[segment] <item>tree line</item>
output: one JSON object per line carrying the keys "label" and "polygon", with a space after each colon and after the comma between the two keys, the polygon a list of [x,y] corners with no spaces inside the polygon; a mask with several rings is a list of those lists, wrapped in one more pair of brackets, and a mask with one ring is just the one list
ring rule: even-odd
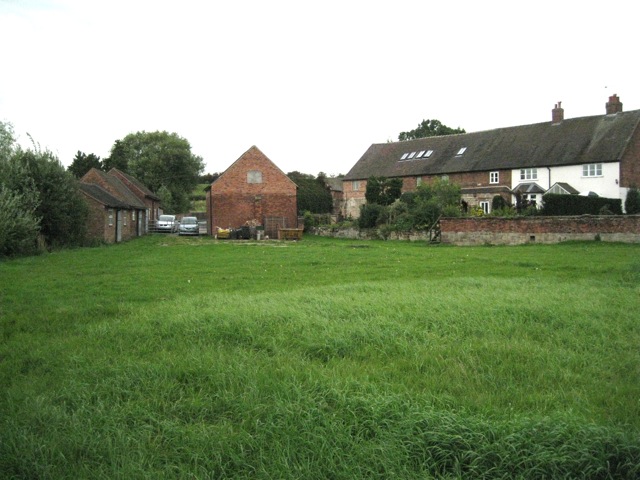
{"label": "tree line", "polygon": [[116,140],[110,151],[110,156],[103,160],[94,154],[88,154],[78,151],[68,170],[79,179],[93,167],[107,172],[113,168],[120,170],[133,176],[159,196],[164,210],[177,213],[189,211],[191,199],[190,195],[197,184],[204,169],[204,163],[202,157],[192,154],[189,142],[175,133],[163,131],[148,132],[143,131],[130,134],[120,140]]}

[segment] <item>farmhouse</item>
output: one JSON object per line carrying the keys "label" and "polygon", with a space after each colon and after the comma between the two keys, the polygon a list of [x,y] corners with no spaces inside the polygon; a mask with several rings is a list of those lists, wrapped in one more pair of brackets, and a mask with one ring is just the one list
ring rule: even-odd
{"label": "farmhouse", "polygon": [[561,103],[556,104],[549,122],[455,135],[424,138],[406,141],[371,145],[345,177],[343,183],[343,215],[355,218],[359,216],[360,206],[364,204],[367,179],[373,176],[403,179],[403,192],[415,190],[421,183],[428,183],[439,177],[461,186],[463,201],[470,206],[478,206],[489,214],[493,197],[500,194],[508,203],[515,203],[516,197],[540,204],[544,193],[588,194],[625,200],[629,187],[640,184],[640,110],[623,112],[623,105],[617,95],[609,97],[604,115],[565,119]]}
{"label": "farmhouse", "polygon": [[263,153],[256,146],[252,146],[212,183],[207,193],[207,215],[208,233],[215,235],[218,228],[238,228],[252,223],[264,226],[265,235],[276,238],[280,228],[297,228],[297,186]]}
{"label": "farmhouse", "polygon": [[122,182],[118,176],[93,168],[81,178],[80,187],[89,208],[88,237],[109,243],[115,243],[142,235],[148,231],[148,210],[144,202],[139,198]]}

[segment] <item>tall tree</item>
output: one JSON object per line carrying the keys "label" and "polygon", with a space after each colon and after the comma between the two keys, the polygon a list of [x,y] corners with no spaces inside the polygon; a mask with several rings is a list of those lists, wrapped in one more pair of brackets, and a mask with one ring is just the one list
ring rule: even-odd
{"label": "tall tree", "polygon": [[405,132],[401,132],[398,137],[398,140],[402,141],[435,136],[439,136],[463,133],[466,133],[464,129],[460,128],[454,129],[443,124],[438,120],[432,119],[434,120],[423,120],[416,129]]}
{"label": "tall tree", "polygon": [[102,169],[102,163],[99,157],[92,153],[87,155],[84,152],[78,151],[68,169],[76,178],[80,178],[92,168]]}
{"label": "tall tree", "polygon": [[108,171],[114,168],[126,173],[129,173],[128,168],[129,159],[135,154],[133,152],[129,152],[128,145],[124,144],[121,140],[116,140],[111,150],[110,156],[103,160],[103,170]]}
{"label": "tall tree", "polygon": [[0,122],[0,257],[35,253],[40,220],[35,213],[39,203],[39,196],[33,180],[29,177],[25,169],[15,161],[15,155],[17,148],[11,124]]}
{"label": "tall tree", "polygon": [[80,245],[84,241],[88,208],[78,188],[78,182],[71,173],[67,171],[54,154],[48,150],[42,151],[38,148],[34,150],[18,149],[13,160],[24,169],[32,180],[39,195],[39,202],[35,212],[40,219],[40,232],[47,244],[52,247]]}
{"label": "tall tree", "polygon": [[368,179],[365,194],[365,198],[369,204],[377,204],[385,206],[392,204],[397,199],[401,196],[402,185],[403,185],[402,179],[398,178],[377,177],[373,176]]}
{"label": "tall tree", "polygon": [[298,186],[297,195],[297,204],[299,213],[303,213],[306,211],[313,213],[331,213],[333,205],[331,194],[325,182],[326,177],[321,171],[317,178],[310,174],[301,173],[297,171],[287,173],[287,176]]}
{"label": "tall tree", "polygon": [[168,211],[179,213],[188,211],[190,204],[190,194],[198,183],[198,179],[205,167],[202,158],[193,154],[189,142],[175,133],[169,133],[165,131],[146,132],[142,131],[130,134],[121,140],[116,141],[111,151],[111,155],[104,163],[106,170],[115,167],[136,177],[153,191],[159,192],[162,187],[170,194],[164,194],[163,208]]}

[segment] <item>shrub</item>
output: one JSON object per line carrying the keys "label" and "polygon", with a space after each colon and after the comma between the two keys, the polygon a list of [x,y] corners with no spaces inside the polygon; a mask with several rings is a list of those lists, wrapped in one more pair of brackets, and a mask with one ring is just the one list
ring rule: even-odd
{"label": "shrub", "polygon": [[508,207],[508,204],[504,197],[500,195],[495,195],[492,200],[492,211],[498,210],[502,210]]}
{"label": "shrub", "polygon": [[541,213],[548,216],[571,215],[582,215],[586,214],[599,215],[602,209],[606,207],[610,214],[622,214],[622,204],[620,199],[561,194],[545,194],[543,197],[543,207]]}
{"label": "shrub", "polygon": [[375,204],[366,204],[361,206],[360,212],[360,216],[358,220],[358,224],[359,228],[375,228],[379,223],[379,219],[385,212],[385,207],[381,205]]}
{"label": "shrub", "polygon": [[640,192],[636,186],[632,186],[628,191],[624,206],[625,206],[625,210],[626,214],[630,214],[631,215],[636,214],[640,214]]}

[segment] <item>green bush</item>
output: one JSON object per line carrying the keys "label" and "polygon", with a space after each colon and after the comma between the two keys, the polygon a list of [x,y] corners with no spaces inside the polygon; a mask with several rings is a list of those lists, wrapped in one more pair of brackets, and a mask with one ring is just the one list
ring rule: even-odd
{"label": "green bush", "polygon": [[622,204],[620,199],[561,194],[545,194],[543,197],[543,206],[540,214],[551,216],[564,216],[589,214],[594,215],[600,215],[602,210],[612,212],[606,214],[614,214],[618,215],[622,214]]}
{"label": "green bush", "polygon": [[381,215],[384,215],[386,210],[384,206],[377,204],[366,204],[361,206],[360,211],[360,216],[358,220],[358,224],[359,228],[374,228],[379,225]]}
{"label": "green bush", "polygon": [[508,204],[504,197],[500,195],[495,195],[492,200],[492,211],[498,210],[502,210],[508,207]]}
{"label": "green bush", "polygon": [[625,210],[626,214],[630,214],[631,215],[636,214],[640,214],[640,192],[636,186],[632,186],[627,193],[627,196],[625,202]]}

